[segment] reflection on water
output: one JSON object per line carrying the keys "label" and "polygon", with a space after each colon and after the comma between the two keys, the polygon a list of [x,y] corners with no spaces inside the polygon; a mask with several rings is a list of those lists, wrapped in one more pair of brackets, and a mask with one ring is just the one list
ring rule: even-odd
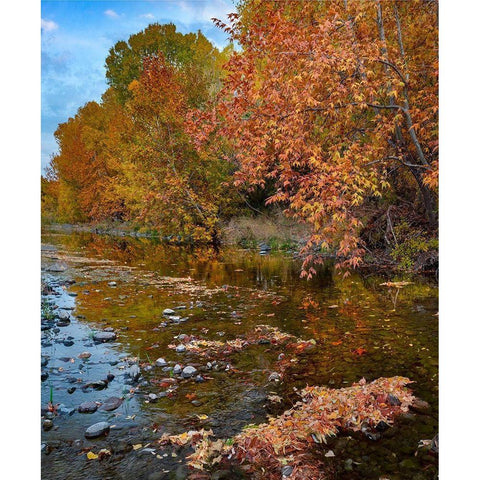
{"label": "reflection on water", "polygon": [[[354,451],[337,452],[338,473],[342,471],[343,457],[365,457],[347,478],[376,478],[387,472],[391,478],[411,478],[421,468],[414,457],[418,440],[434,437],[437,428],[438,370],[438,346],[437,287],[425,279],[415,277],[412,284],[399,289],[379,285],[386,279],[373,276],[363,277],[355,274],[345,279],[333,275],[330,266],[325,266],[310,282],[299,278],[299,263],[284,254],[260,255],[254,251],[227,249],[217,252],[209,248],[193,249],[166,245],[145,239],[117,238],[80,233],[70,234],[43,233],[43,268],[59,261],[69,268],[59,275],[76,281],[68,288],[73,304],[75,344],[70,350],[56,342],[42,351],[53,358],[50,362],[50,378],[42,384],[42,403],[46,403],[52,389],[57,403],[74,407],[86,400],[102,400],[112,395],[125,395],[130,387],[123,382],[123,372],[115,362],[125,357],[137,357],[148,365],[161,356],[170,362],[204,367],[206,361],[198,356],[177,352],[168,347],[181,333],[213,340],[230,340],[249,333],[259,324],[268,324],[306,340],[314,339],[318,347],[294,363],[281,384],[267,384],[268,375],[274,371],[280,350],[267,345],[257,345],[223,359],[234,367],[229,371],[211,371],[205,383],[181,382],[173,398],[162,398],[158,403],[146,403],[142,394],[159,393],[158,379],[168,374],[156,368],[144,371],[145,383],[112,419],[127,424],[128,434],[139,435],[146,428],[174,433],[198,427],[198,414],[209,416],[204,428],[212,428],[219,437],[231,437],[245,425],[266,420],[265,396],[273,391],[284,399],[281,409],[288,408],[296,399],[293,389],[308,385],[346,386],[364,377],[369,381],[382,376],[404,375],[414,380],[414,393],[432,405],[432,409],[418,421],[399,426],[396,434],[374,445],[360,442]],[[97,391],[68,393],[64,374],[58,375],[58,357],[72,355],[75,349],[94,352],[87,368],[82,370],[83,380],[94,381],[107,370],[116,376],[106,393]],[[43,433],[44,441],[59,439],[63,441],[82,438],[85,426],[105,418],[98,412],[87,418],[76,413],[58,422],[59,429]],[[113,327],[118,334],[115,344],[91,345],[91,332],[108,326]],[[180,311],[186,322],[164,325],[163,309],[184,306]],[[83,458],[74,478],[97,478]],[[48,469],[51,459],[44,459],[43,478],[56,478]],[[423,469],[420,478],[432,478],[432,468]],[[78,372],[78,360],[62,367]],[[127,423],[131,416],[139,430],[135,431]],[[123,471],[120,462],[117,467],[129,479],[128,466]],[[44,271],[44,280],[53,279],[52,274]],[[58,457],[56,466],[63,464]]]}

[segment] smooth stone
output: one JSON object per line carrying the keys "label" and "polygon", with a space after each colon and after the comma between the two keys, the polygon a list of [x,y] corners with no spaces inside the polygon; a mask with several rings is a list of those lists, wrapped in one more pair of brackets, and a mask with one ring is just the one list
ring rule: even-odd
{"label": "smooth stone", "polygon": [[58,310],[57,317],[61,320],[70,320],[70,314],[69,312],[64,310],[60,310],[59,312]]}
{"label": "smooth stone", "polygon": [[198,383],[204,383],[205,381],[204,377],[201,375],[197,375],[195,378],[195,382]]}
{"label": "smooth stone", "polygon": [[176,351],[180,353],[185,352],[186,350],[186,349],[185,345],[181,344],[176,347]]}
{"label": "smooth stone", "polygon": [[87,401],[79,405],[78,410],[79,413],[93,413],[97,410],[98,406],[96,402],[91,401]]}
{"label": "smooth stone", "polygon": [[81,353],[77,356],[77,358],[82,359],[86,359],[90,358],[92,354],[89,352],[86,351]]}
{"label": "smooth stone", "polygon": [[101,342],[105,342],[110,341],[116,339],[116,334],[113,332],[100,331],[102,332],[97,332],[93,335],[93,339],[96,341]]}
{"label": "smooth stone", "polygon": [[74,345],[74,341],[72,340],[65,340],[64,342],[63,340],[63,345],[67,347],[73,346]]}
{"label": "smooth stone", "polygon": [[110,426],[107,422],[99,422],[95,424],[94,424],[87,428],[85,432],[85,437],[89,439],[92,438],[96,438],[105,434],[109,432]]}
{"label": "smooth stone", "polygon": [[115,281],[110,281],[109,283],[108,281],[108,286],[115,287],[113,286],[117,286],[117,282]]}
{"label": "smooth stone", "polygon": [[46,431],[50,430],[53,426],[53,421],[50,419],[45,419],[43,422],[43,429]]}
{"label": "smooth stone", "polygon": [[126,373],[132,380],[136,381],[139,379],[141,372],[139,366],[135,364],[136,365],[133,365],[128,369]]}
{"label": "smooth stone", "polygon": [[280,381],[281,378],[279,373],[275,372],[272,372],[268,378],[269,383],[270,382],[275,381]]}
{"label": "smooth stone", "polygon": [[41,375],[41,380],[42,382],[46,380],[49,376],[50,375],[46,372],[42,372]]}
{"label": "smooth stone", "polygon": [[167,308],[163,310],[162,314],[167,316],[174,315],[175,313],[175,311],[173,309]]}
{"label": "smooth stone", "polygon": [[289,465],[284,465],[286,466],[282,467],[282,471],[281,472],[283,477],[287,477],[291,475],[293,471],[293,467]]}
{"label": "smooth stone", "polygon": [[176,364],[173,369],[173,373],[179,375],[181,372],[182,374],[182,367],[178,364]]}
{"label": "smooth stone", "polygon": [[168,365],[168,363],[163,358],[159,358],[155,361],[155,365],[158,367],[163,367]]}
{"label": "smooth stone", "polygon": [[107,327],[102,331],[107,332],[114,332],[114,328],[112,327]]}
{"label": "smooth stone", "polygon": [[123,399],[118,397],[111,397],[106,400],[105,401],[101,407],[100,410],[107,411],[112,411],[118,408],[123,403]]}
{"label": "smooth stone", "polygon": [[157,401],[158,400],[158,396],[155,394],[154,393],[150,393],[148,396],[148,398],[149,402],[153,403]]}
{"label": "smooth stone", "polygon": [[191,366],[188,366],[184,368],[182,372],[182,377],[185,378],[189,378],[196,374],[197,373],[197,369],[195,367]]}
{"label": "smooth stone", "polygon": [[99,380],[99,381],[92,382],[88,385],[91,386],[93,389],[98,390],[102,390],[106,388],[108,384],[109,383],[103,380]]}

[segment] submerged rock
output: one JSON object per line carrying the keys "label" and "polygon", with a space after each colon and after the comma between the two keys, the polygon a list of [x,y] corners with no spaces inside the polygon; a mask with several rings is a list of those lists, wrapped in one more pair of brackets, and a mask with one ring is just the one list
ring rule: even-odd
{"label": "submerged rock", "polygon": [[116,409],[123,403],[123,399],[118,397],[111,397],[106,400],[105,401],[101,407],[100,410],[107,411],[112,411]]}
{"label": "submerged rock", "polygon": [[86,401],[79,405],[78,410],[79,413],[94,413],[98,408],[98,406],[96,402],[90,401]]}
{"label": "submerged rock", "polygon": [[93,336],[93,339],[98,342],[105,342],[110,341],[116,339],[116,334],[113,332],[99,331],[101,332],[95,332]]}
{"label": "submerged rock", "polygon": [[108,433],[110,429],[110,425],[106,422],[99,422],[95,424],[94,424],[87,428],[85,432],[85,436],[87,439],[94,438],[104,435]]}

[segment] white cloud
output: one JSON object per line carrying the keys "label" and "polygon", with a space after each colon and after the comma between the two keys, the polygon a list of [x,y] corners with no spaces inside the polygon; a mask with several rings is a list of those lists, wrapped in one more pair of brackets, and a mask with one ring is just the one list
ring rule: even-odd
{"label": "white cloud", "polygon": [[149,19],[153,19],[156,17],[151,13],[147,13],[145,14],[141,14],[140,17],[143,18]]}
{"label": "white cloud", "polygon": [[117,18],[120,16],[113,10],[109,9],[105,11],[104,10],[104,14],[112,18]]}
{"label": "white cloud", "polygon": [[41,22],[41,27],[42,31],[47,32],[52,31],[58,29],[58,24],[53,21],[44,19],[42,17]]}

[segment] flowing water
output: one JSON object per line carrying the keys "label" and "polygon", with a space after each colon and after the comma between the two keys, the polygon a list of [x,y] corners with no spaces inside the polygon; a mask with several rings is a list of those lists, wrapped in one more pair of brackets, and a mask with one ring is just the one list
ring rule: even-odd
{"label": "flowing water", "polygon": [[[438,287],[425,277],[409,278],[413,283],[398,289],[381,285],[387,278],[355,274],[345,279],[337,277],[327,265],[310,281],[299,278],[300,264],[287,253],[261,255],[256,251],[227,248],[218,252],[207,248],[191,249],[138,238],[101,236],[87,233],[58,233],[45,231],[42,236],[42,282],[50,288],[43,291],[44,319],[62,309],[72,316],[67,326],[42,329],[42,359],[49,362],[41,370],[49,376],[42,381],[42,404],[61,404],[52,429],[42,432],[42,478],[47,479],[137,479],[188,478],[185,457],[192,449],[160,449],[154,442],[165,432],[175,434],[194,429],[212,429],[217,438],[230,438],[248,424],[265,422],[267,415],[278,415],[299,400],[294,390],[317,384],[339,389],[359,380],[399,375],[411,378],[415,395],[431,404],[427,412],[404,416],[376,442],[359,435],[339,439],[326,448],[334,451],[336,457],[323,459],[329,478],[418,479],[437,478],[436,458],[416,454],[419,440],[433,438],[438,431]],[[243,337],[265,323],[304,340],[314,339],[316,344],[285,371],[281,382],[268,382],[270,374],[276,370],[279,354],[290,355],[286,346],[259,344],[217,359],[168,348],[181,344],[177,336],[183,334],[223,342]],[[103,402],[111,396],[124,398],[117,410],[82,414],[72,410],[85,401]],[[169,369],[176,364],[195,366],[205,381],[197,383],[194,378],[180,381]],[[104,420],[112,426],[109,436],[91,440],[83,438],[86,427]],[[118,335],[113,342],[94,343],[94,333],[109,327]],[[88,449],[97,452],[104,447],[112,453],[103,460],[87,460]],[[124,373],[136,363],[142,368],[138,384]],[[102,390],[88,384],[106,379],[108,374],[115,375]],[[162,314],[165,308],[175,309],[176,322],[169,320]],[[168,361],[168,368],[153,366],[159,356]],[[234,473],[218,473],[210,478],[236,478]],[[166,395],[153,402],[148,399],[149,394]],[[267,400],[273,394],[282,398],[280,403]],[[77,358],[85,350],[92,355],[87,359]]]}

